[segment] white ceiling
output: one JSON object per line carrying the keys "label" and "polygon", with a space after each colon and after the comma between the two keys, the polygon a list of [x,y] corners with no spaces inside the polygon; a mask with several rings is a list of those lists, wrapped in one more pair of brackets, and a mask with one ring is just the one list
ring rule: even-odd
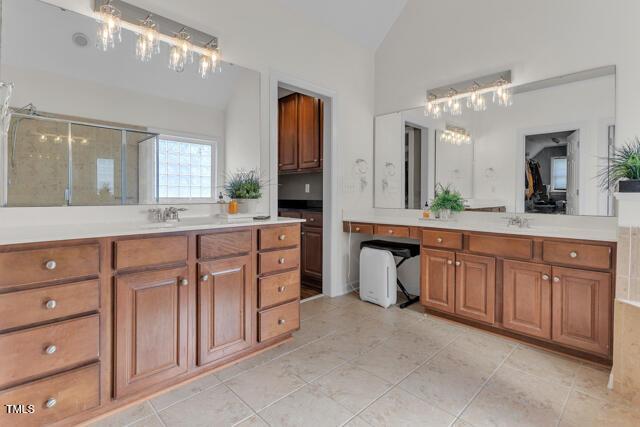
{"label": "white ceiling", "polygon": [[274,0],[324,26],[332,29],[343,36],[365,47],[374,50],[379,46],[407,3],[407,0]]}

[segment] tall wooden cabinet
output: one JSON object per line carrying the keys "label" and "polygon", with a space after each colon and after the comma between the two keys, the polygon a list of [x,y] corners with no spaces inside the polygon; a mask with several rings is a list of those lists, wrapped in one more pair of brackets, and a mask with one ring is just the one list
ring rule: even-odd
{"label": "tall wooden cabinet", "polygon": [[313,172],[322,170],[322,151],[323,103],[320,99],[297,93],[283,97],[279,101],[279,110],[278,127],[279,131],[278,148],[279,157],[278,168],[280,173],[303,172]]}
{"label": "tall wooden cabinet", "polygon": [[119,398],[143,390],[147,387],[169,379],[187,371],[187,359],[188,269],[184,267],[171,269],[125,274],[116,277],[115,282],[115,397]]}

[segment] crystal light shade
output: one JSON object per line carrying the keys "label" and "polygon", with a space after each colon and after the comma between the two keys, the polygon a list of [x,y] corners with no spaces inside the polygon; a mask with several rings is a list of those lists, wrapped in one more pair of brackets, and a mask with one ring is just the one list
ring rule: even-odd
{"label": "crystal light shade", "polygon": [[442,114],[442,109],[441,105],[437,101],[435,96],[429,96],[428,100],[425,105],[424,114],[426,117],[430,117],[436,119],[440,118]]}
{"label": "crystal light shade", "polygon": [[182,72],[187,62],[192,64],[193,60],[193,54],[190,41],[191,37],[184,29],[177,34],[175,44],[170,48],[169,68],[177,72]]}
{"label": "crystal light shade", "polygon": [[493,102],[499,105],[504,106],[511,106],[513,102],[513,92],[507,81],[501,78],[496,84],[496,88],[493,94]]}
{"label": "crystal light shade", "polygon": [[220,58],[220,52],[218,48],[211,48],[206,54],[204,53],[200,55],[199,64],[198,70],[200,75],[203,79],[207,78],[208,74],[217,72],[221,71]]}
{"label": "crystal light shade", "polygon": [[97,36],[96,43],[98,48],[105,51],[115,47],[116,42],[121,42],[121,12],[113,6],[110,1],[100,7],[97,20],[98,22]]}
{"label": "crystal light shade", "polygon": [[471,144],[471,138],[468,132],[467,132],[462,129],[447,129],[441,132],[440,141],[454,145]]}
{"label": "crystal light shade", "polygon": [[150,60],[152,56],[160,52],[160,35],[156,23],[152,21],[149,15],[141,24],[141,31],[138,36],[136,44],[136,57],[141,61],[146,62]]}
{"label": "crystal light shade", "polygon": [[481,111],[485,111],[487,107],[486,102],[484,95],[480,91],[480,87],[477,83],[471,88],[471,92],[467,99],[467,108],[472,109],[477,112]]}

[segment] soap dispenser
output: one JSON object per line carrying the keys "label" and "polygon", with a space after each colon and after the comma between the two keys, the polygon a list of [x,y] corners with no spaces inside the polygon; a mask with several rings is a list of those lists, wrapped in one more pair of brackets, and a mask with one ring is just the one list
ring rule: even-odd
{"label": "soap dispenser", "polygon": [[423,209],[422,215],[423,219],[429,219],[431,214],[428,203],[429,202],[425,202],[425,205]]}

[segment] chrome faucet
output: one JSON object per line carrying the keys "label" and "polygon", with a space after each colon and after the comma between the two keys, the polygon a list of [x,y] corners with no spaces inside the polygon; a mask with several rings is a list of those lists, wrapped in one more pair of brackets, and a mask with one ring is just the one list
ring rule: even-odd
{"label": "chrome faucet", "polygon": [[524,216],[514,215],[515,216],[506,217],[507,221],[507,226],[517,226],[520,228],[529,228],[530,226],[530,220]]}
{"label": "chrome faucet", "polygon": [[179,213],[188,210],[185,208],[178,208],[170,206],[163,209],[159,208],[153,208],[148,211],[150,213],[151,219],[155,222],[179,222],[180,220]]}

